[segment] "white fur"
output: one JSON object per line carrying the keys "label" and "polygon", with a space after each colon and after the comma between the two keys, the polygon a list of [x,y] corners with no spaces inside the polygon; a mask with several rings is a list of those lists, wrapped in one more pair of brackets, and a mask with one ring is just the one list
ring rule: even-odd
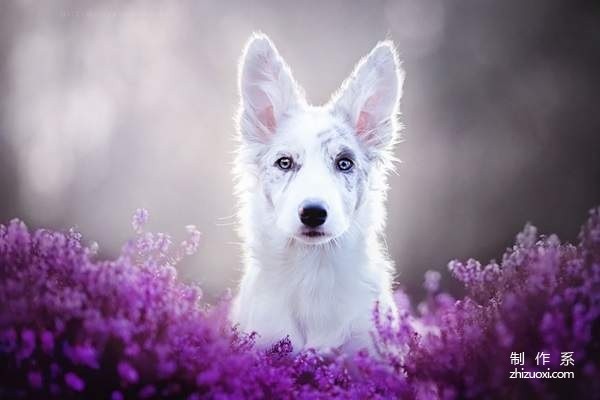
{"label": "white fur", "polygon": [[[359,62],[353,73],[325,106],[315,107],[307,103],[289,68],[266,35],[258,34],[252,36],[245,49],[240,68],[241,107],[238,117],[240,146],[235,168],[240,206],[240,232],[244,241],[244,268],[239,290],[232,309],[232,318],[244,332],[256,331],[259,335],[259,344],[265,346],[289,335],[296,350],[305,348],[354,350],[371,345],[372,313],[377,301],[386,309],[395,309],[391,288],[393,269],[382,243],[385,213],[386,176],[392,161],[391,149],[397,138],[398,128],[397,117],[403,77],[393,45],[389,41],[378,44],[369,55]],[[308,199],[316,199],[327,208],[327,221],[317,229],[321,237],[308,236],[298,214],[300,204]],[[335,168],[342,153],[351,155],[355,167],[347,174]],[[282,155],[294,158],[294,170],[283,170],[276,165]]]}

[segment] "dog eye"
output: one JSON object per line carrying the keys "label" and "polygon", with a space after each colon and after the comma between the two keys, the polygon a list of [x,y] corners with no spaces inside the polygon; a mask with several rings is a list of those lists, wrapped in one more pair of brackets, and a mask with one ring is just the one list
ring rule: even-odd
{"label": "dog eye", "polygon": [[276,165],[281,169],[283,170],[287,170],[291,168],[293,164],[293,160],[289,157],[281,157],[276,161]]}
{"label": "dog eye", "polygon": [[348,158],[341,158],[336,161],[337,167],[340,171],[349,171],[354,166],[354,162]]}

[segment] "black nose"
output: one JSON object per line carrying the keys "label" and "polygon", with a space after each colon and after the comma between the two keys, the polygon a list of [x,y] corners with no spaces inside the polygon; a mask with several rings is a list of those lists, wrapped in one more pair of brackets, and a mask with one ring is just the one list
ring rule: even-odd
{"label": "black nose", "polygon": [[303,224],[309,227],[314,228],[319,226],[325,223],[327,216],[327,212],[323,205],[316,203],[310,203],[302,204],[299,210],[300,219]]}

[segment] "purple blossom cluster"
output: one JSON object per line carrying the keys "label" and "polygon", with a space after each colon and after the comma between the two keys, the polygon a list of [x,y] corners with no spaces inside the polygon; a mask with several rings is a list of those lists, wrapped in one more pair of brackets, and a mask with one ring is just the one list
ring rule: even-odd
{"label": "purple blossom cluster", "polygon": [[[19,219],[0,226],[0,398],[191,398],[399,398],[403,399],[520,398],[600,398],[600,209],[593,210],[581,231],[578,245],[560,244],[556,236],[540,237],[530,224],[517,237],[516,244],[505,252],[501,262],[483,266],[475,260],[450,262],[450,273],[465,285],[466,295],[458,300],[440,290],[440,272],[430,271],[425,276],[426,300],[414,306],[404,293],[397,291],[398,315],[374,308],[376,354],[361,351],[353,355],[338,353],[294,352],[292,343],[286,337],[266,351],[254,347],[255,334],[239,332],[227,322],[228,298],[211,306],[202,303],[201,288],[177,281],[176,265],[182,258],[197,251],[201,233],[193,226],[186,227],[189,238],[176,245],[169,235],[144,231],[148,211],[136,210],[132,223],[136,237],[125,244],[119,257],[112,261],[96,261],[95,245],[84,245],[80,233],[39,230],[31,233]],[[512,379],[508,376],[516,367],[521,371],[573,371],[572,379]],[[573,363],[561,366],[561,352],[572,352]],[[534,356],[541,351],[549,354],[548,362],[540,366]],[[513,365],[512,353],[525,353],[523,365]]]}

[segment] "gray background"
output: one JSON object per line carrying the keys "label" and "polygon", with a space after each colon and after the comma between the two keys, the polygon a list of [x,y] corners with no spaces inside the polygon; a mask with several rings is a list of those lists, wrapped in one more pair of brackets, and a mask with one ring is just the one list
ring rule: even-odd
{"label": "gray background", "polygon": [[[408,75],[402,104],[405,142],[396,149],[403,163],[391,181],[387,243],[399,270],[399,284],[418,296],[425,269],[444,269],[449,259],[473,256],[485,260],[499,256],[527,220],[536,224],[544,232],[555,232],[573,242],[589,208],[600,203],[600,11],[599,2],[517,1],[221,1],[217,2],[182,0],[149,2],[0,1],[0,221],[19,216],[32,227],[79,228],[87,239],[100,242],[101,257],[113,257],[131,233],[130,215],[137,206],[150,209],[152,229],[183,236],[183,225],[195,224],[204,232],[200,252],[181,265],[182,278],[201,282],[209,298],[234,285],[239,275],[239,242],[234,232],[232,185],[233,117],[237,107],[236,68],[242,46],[252,31],[260,30],[271,36],[313,104],[324,103],[351,70],[355,62],[383,38],[394,39]],[[457,290],[450,279],[445,287]]]}

